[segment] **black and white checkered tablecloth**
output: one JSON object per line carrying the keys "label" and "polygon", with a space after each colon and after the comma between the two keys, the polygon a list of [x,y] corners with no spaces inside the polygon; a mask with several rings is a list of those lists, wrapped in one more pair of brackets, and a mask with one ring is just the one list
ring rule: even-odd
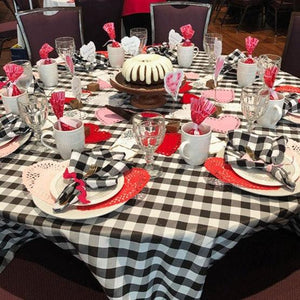
{"label": "black and white checkered tablecloth", "polygon": [[[141,194],[107,215],[83,221],[68,221],[47,216],[35,206],[30,195],[22,183],[22,172],[26,166],[47,159],[60,160],[59,156],[42,148],[39,153],[32,151],[32,146],[28,142],[14,153],[0,160],[0,270],[4,269],[20,246],[31,239],[43,237],[68,250],[85,262],[111,299],[200,299],[208,268],[218,259],[237,244],[240,239],[260,230],[268,228],[275,229],[284,226],[294,229],[299,228],[300,195],[281,198],[261,196],[245,192],[228,184],[219,184],[206,170],[203,166],[193,168],[184,163],[177,152],[169,157],[161,155],[156,156],[155,163],[161,166],[163,173],[161,177],[149,182]],[[283,134],[300,142],[300,125],[280,121],[276,131],[278,135]],[[112,138],[103,143],[103,148],[109,148],[126,128],[131,126],[126,121],[109,126],[100,126],[112,133]],[[240,92],[235,75],[227,75],[219,83],[219,87],[235,89],[235,103],[239,102]],[[190,70],[203,75],[207,75],[205,54],[201,53],[195,60]],[[94,114],[97,105],[85,105],[83,110],[89,114],[87,120],[99,124]],[[284,84],[300,86],[300,80],[280,71],[279,76],[285,79]],[[59,87],[70,89],[70,78],[61,71]],[[241,128],[246,130],[246,123],[240,111],[237,109],[225,112],[235,114],[241,119]],[[80,73],[83,82],[95,81],[94,77],[85,73]],[[168,112],[173,106],[169,97],[168,103],[157,111]],[[141,152],[132,160],[137,164],[143,162],[143,156]],[[257,127],[254,132],[267,134],[275,132]],[[199,94],[199,90],[193,88],[192,93]],[[113,89],[98,93],[113,92]],[[128,102],[125,106],[132,108]]]}

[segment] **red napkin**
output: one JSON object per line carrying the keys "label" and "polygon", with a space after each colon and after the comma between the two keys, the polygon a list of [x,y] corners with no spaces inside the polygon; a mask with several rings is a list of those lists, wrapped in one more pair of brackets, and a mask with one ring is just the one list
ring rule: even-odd
{"label": "red napkin", "polygon": [[181,134],[177,133],[166,133],[163,141],[159,147],[157,148],[156,153],[162,154],[168,156],[169,156],[176,152],[181,143]]}
{"label": "red napkin", "polygon": [[271,100],[278,100],[278,96],[276,92],[273,90],[273,86],[276,79],[276,76],[278,72],[278,68],[275,66],[268,68],[265,71],[264,77],[264,81],[267,86],[269,89],[271,94],[270,99]]}
{"label": "red napkin", "polygon": [[219,157],[213,157],[207,159],[204,164],[205,168],[213,175],[217,178],[226,183],[229,183],[234,185],[241,186],[248,188],[266,190],[277,190],[281,187],[279,186],[276,187],[272,186],[267,186],[254,183],[251,182],[241,177],[234,172],[229,164],[225,163],[224,159]]}
{"label": "red napkin", "polygon": [[192,27],[191,24],[186,24],[188,25],[181,26],[180,29],[182,35],[184,39],[183,46],[191,46],[192,44],[192,42],[190,41],[193,36],[195,32]]}
{"label": "red napkin", "polygon": [[49,57],[49,53],[53,51],[55,49],[48,44],[46,43],[44,44],[43,44],[39,51],[39,56],[40,54],[41,59],[44,59],[44,64],[51,64],[52,62],[50,58]]}
{"label": "red napkin", "polygon": [[185,104],[189,104],[191,103],[191,99],[194,98],[199,98],[199,97],[193,94],[185,93],[187,94],[184,94],[181,100],[181,103]]}
{"label": "red napkin", "polygon": [[6,82],[2,82],[0,86],[0,88],[3,88],[4,86],[8,86],[8,90],[7,95],[10,96],[16,96],[21,94],[21,92],[16,85],[16,82],[18,78],[22,75],[24,70],[22,66],[11,63],[4,65],[3,69],[5,72],[8,79]]}
{"label": "red napkin", "polygon": [[182,86],[181,87],[179,91],[179,93],[185,93],[192,89],[193,88],[190,84],[192,83],[190,82],[184,82],[186,83]]}
{"label": "red napkin", "polygon": [[248,59],[244,62],[250,64],[254,63],[254,61],[252,57],[253,52],[257,45],[259,41],[257,38],[253,38],[250,36],[248,36],[245,40],[245,44],[248,55]]}
{"label": "red napkin", "polygon": [[96,143],[101,142],[107,140],[111,137],[111,133],[110,133],[106,131],[101,131],[99,127],[95,124],[89,123],[85,123],[83,127],[88,128],[88,132],[89,134],[85,136],[85,143]]}
{"label": "red napkin", "polygon": [[115,31],[114,23],[112,22],[108,22],[110,23],[107,23],[103,25],[103,29],[106,31],[109,36],[110,40],[108,41],[112,41],[112,47],[120,47],[120,43],[115,41],[116,36]]}

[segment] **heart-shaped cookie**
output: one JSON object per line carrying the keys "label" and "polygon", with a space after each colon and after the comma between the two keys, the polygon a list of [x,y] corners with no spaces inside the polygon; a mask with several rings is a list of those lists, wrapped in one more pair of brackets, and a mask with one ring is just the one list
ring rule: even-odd
{"label": "heart-shaped cookie", "polygon": [[125,36],[121,41],[121,44],[126,54],[134,55],[138,54],[139,50],[140,40],[139,38],[135,36],[129,37]]}
{"label": "heart-shaped cookie", "polygon": [[221,133],[226,133],[230,130],[233,130],[239,128],[240,124],[240,120],[238,117],[231,115],[224,115],[218,118],[209,117],[205,119],[205,120],[203,123],[210,126],[212,130],[213,131]]}
{"label": "heart-shaped cookie", "polygon": [[201,95],[207,98],[211,98],[216,100],[215,101],[222,103],[228,103],[234,100],[235,95],[233,90],[231,89],[214,89],[210,90],[205,90],[201,91]]}

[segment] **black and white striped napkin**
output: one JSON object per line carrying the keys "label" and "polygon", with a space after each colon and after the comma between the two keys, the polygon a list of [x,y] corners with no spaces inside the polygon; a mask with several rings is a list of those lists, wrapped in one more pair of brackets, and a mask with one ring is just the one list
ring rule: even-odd
{"label": "black and white striped napkin", "polygon": [[30,131],[30,129],[22,120],[20,117],[11,113],[6,114],[0,117],[0,140],[7,140],[26,133]]}
{"label": "black and white striped napkin", "polygon": [[288,96],[287,96],[284,101],[283,107],[283,111],[282,115],[284,116],[288,113],[300,113],[300,109],[299,96],[296,94],[292,94]]}
{"label": "black and white striped napkin", "polygon": [[286,148],[287,138],[282,136],[274,138],[267,136],[262,136],[241,131],[235,130],[228,133],[229,140],[225,148],[224,159],[228,164],[244,168],[256,168],[270,172],[271,175],[286,186],[289,190],[294,190],[295,186],[295,183],[291,181],[286,170],[284,168],[284,164],[282,164]]}
{"label": "black and white striped napkin", "polygon": [[169,58],[173,64],[177,63],[177,53],[175,49],[173,50],[171,50],[168,44],[169,43],[164,42],[160,45],[158,45],[152,46],[147,48],[147,53],[152,54],[157,54]]}

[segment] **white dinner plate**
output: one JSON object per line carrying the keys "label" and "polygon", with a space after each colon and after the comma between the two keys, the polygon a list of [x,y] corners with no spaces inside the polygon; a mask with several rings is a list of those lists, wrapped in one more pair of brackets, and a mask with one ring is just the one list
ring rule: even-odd
{"label": "white dinner plate", "polygon": [[[91,202],[87,204],[83,204],[79,202],[73,205],[80,206],[84,206],[97,204],[105,201],[109,199],[114,196],[120,191],[124,184],[124,177],[123,175],[118,178],[117,185],[111,187],[98,189],[96,190],[87,190],[87,198]],[[55,199],[57,199],[60,194],[63,190],[71,181],[63,178],[63,172],[60,172],[55,176],[51,182],[50,187],[50,192]]]}
{"label": "white dinner plate", "polygon": [[6,144],[10,142],[15,138],[16,138],[15,136],[14,138],[10,138],[5,140],[0,140],[0,147],[7,145]]}
{"label": "white dinner plate", "polygon": [[[260,184],[268,186],[279,186],[284,185],[280,182],[269,173],[265,171],[257,169],[251,169],[243,168],[235,166],[232,166],[233,171],[243,178],[251,182]],[[287,164],[285,167],[285,169],[288,173],[289,176],[292,181],[296,181],[298,178],[300,174],[300,169],[297,163],[296,159],[294,159],[289,155],[285,155],[283,161],[283,162]]]}
{"label": "white dinner plate", "polygon": [[96,217],[103,216],[117,209],[126,203],[126,202],[121,203],[114,205],[102,208],[97,209],[85,210],[79,210],[75,208],[70,209],[66,209],[65,211],[58,213],[54,213],[53,210],[53,206],[33,195],[32,196],[35,205],[43,212],[53,217],[62,219],[67,220],[83,220]]}
{"label": "white dinner plate", "polygon": [[27,142],[31,135],[31,132],[26,133],[28,134],[21,135],[11,139],[10,141],[6,143],[2,146],[0,146],[0,158],[5,157],[16,151],[18,149],[25,143]]}

